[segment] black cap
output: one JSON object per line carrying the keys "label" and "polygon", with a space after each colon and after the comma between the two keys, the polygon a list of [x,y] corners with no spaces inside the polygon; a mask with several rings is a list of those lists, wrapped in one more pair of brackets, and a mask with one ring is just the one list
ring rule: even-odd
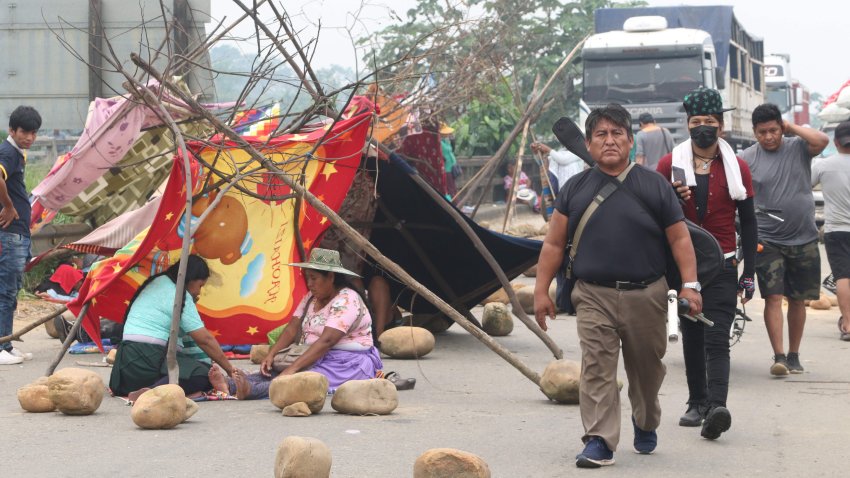
{"label": "black cap", "polygon": [[645,112],[639,115],[638,119],[641,124],[646,124],[655,122],[654,118],[651,113]]}
{"label": "black cap", "polygon": [[846,121],[839,123],[835,130],[835,138],[837,143],[843,147],[850,147],[850,121]]}

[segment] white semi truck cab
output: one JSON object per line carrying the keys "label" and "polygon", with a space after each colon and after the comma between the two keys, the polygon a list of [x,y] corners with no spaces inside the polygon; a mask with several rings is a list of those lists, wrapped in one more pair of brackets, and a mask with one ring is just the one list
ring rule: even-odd
{"label": "white semi truck cab", "polygon": [[751,38],[735,20],[731,6],[718,7],[675,7],[600,9],[595,14],[596,33],[587,40],[582,48],[583,80],[582,113],[586,114],[589,110],[612,102],[622,104],[631,114],[637,131],[637,117],[644,112],[651,113],[659,126],[669,128],[677,144],[688,137],[685,112],[682,103],[685,94],[700,86],[717,89],[724,98],[724,106],[738,108],[724,116],[725,139],[737,149],[742,149],[754,142],[751,124],[751,114],[756,105],[764,103],[763,49],[761,41]]}

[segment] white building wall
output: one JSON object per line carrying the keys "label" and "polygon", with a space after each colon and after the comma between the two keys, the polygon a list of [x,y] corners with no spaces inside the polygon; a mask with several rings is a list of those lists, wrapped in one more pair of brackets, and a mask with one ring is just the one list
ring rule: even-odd
{"label": "white building wall", "polygon": [[[20,104],[28,104],[39,110],[44,121],[42,131],[46,134],[55,129],[77,131],[83,128],[90,100],[89,87],[89,25],[89,0],[0,0],[0,47],[4,60],[0,66],[0,129],[5,129],[10,112]],[[100,0],[104,32],[125,69],[137,73],[129,54],[134,51],[144,58],[151,58],[153,49],[159,48],[166,32],[161,13],[159,0]],[[102,71],[101,96],[111,96],[125,92],[122,85],[126,80],[121,74]],[[210,0],[188,0],[194,11],[195,26],[203,36],[204,23],[209,22]],[[214,101],[214,89],[209,75],[200,75],[195,84],[206,93],[203,100]],[[166,0],[166,5],[169,11],[173,8],[174,0]],[[113,69],[107,62],[103,60],[103,68]],[[208,56],[200,61],[209,63]]]}

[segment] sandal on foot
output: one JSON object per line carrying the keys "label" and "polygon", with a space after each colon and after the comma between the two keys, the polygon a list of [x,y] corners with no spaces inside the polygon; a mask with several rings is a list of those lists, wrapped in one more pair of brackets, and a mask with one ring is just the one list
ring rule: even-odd
{"label": "sandal on foot", "polygon": [[383,377],[388,380],[395,385],[397,390],[412,390],[416,383],[416,378],[411,378],[405,379],[400,376],[397,372],[389,372]]}

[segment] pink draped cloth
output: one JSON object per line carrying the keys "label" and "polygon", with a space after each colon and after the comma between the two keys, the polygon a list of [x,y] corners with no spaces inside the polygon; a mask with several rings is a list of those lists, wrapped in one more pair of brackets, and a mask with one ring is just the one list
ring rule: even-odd
{"label": "pink draped cloth", "polygon": [[[97,98],[90,104],[85,128],[74,148],[68,153],[59,157],[49,173],[33,190],[33,213],[31,217],[31,228],[36,229],[50,220],[55,213],[121,160],[133,145],[143,129],[160,125],[162,121],[153,110],[135,100],[124,97]],[[161,100],[174,119],[179,120],[189,118],[189,111],[184,102],[164,92]],[[232,106],[233,103],[204,105],[211,109]],[[147,87],[157,93],[159,89],[159,84],[153,80]]]}

